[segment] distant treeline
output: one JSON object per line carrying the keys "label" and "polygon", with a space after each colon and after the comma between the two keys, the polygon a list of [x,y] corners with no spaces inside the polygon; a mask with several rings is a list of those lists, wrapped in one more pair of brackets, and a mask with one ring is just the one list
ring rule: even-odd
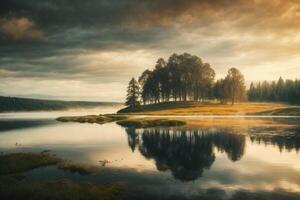
{"label": "distant treeline", "polygon": [[257,84],[251,83],[250,88],[248,92],[248,99],[249,101],[264,102],[279,102],[296,103],[300,103],[300,80],[285,80],[285,81],[280,77],[278,81],[274,81],[270,82],[266,81],[255,83]]}
{"label": "distant treeline", "polygon": [[39,111],[46,110],[44,111],[55,110],[61,110],[79,108],[91,108],[99,106],[105,106],[116,105],[119,103],[105,102],[96,102],[74,101],[66,101],[52,100],[48,100],[32,99],[26,98],[6,97],[0,96],[0,112],[4,112],[23,111]]}
{"label": "distant treeline", "polygon": [[226,77],[215,82],[215,72],[208,63],[204,63],[199,57],[185,53],[180,55],[176,54],[171,55],[167,62],[163,58],[159,58],[153,70],[145,70],[141,75],[137,82],[133,77],[131,80],[128,87],[126,104],[131,107],[137,106],[141,103],[146,104],[174,101],[197,101],[204,102],[214,99],[218,99],[225,103],[230,102],[233,104],[237,101],[242,101],[246,99],[246,90],[244,77],[238,69],[234,68],[230,68]]}

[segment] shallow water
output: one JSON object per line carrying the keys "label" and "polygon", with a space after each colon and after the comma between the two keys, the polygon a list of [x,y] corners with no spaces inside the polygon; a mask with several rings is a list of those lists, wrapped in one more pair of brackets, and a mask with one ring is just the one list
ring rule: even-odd
{"label": "shallow water", "polygon": [[[39,119],[38,114],[12,114],[0,116],[0,151],[5,153],[12,152],[37,152],[48,150],[62,158],[77,163],[81,163],[95,166],[99,169],[93,174],[84,176],[60,170],[53,166],[45,167],[30,171],[25,175],[33,179],[58,179],[67,178],[79,181],[100,183],[123,182],[128,183],[130,192],[129,197],[133,199],[162,197],[169,198],[184,198],[191,199],[199,197],[211,199],[300,199],[300,130],[299,125],[300,119],[265,119],[274,121],[271,123],[238,123],[234,126],[225,123],[219,124],[210,123],[203,126],[198,126],[179,128],[151,128],[145,129],[123,128],[114,123],[110,123],[102,125],[95,124],[63,123],[54,121],[56,114],[43,113]],[[101,160],[109,160],[106,165],[102,166]],[[56,113],[58,114],[69,115],[68,113]],[[238,120],[250,120],[248,118]],[[77,112],[76,116],[82,114]]]}

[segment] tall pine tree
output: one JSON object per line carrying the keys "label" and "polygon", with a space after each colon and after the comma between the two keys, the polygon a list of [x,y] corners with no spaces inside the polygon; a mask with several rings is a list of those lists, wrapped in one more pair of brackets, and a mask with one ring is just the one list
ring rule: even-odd
{"label": "tall pine tree", "polygon": [[140,105],[140,91],[139,86],[137,82],[134,78],[132,78],[129,83],[127,90],[127,95],[126,102],[125,104],[130,107],[135,107]]}

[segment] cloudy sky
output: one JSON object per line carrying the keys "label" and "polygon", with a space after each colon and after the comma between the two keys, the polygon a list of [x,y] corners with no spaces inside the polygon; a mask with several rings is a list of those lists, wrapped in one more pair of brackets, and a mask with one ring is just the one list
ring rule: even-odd
{"label": "cloudy sky", "polygon": [[300,78],[300,0],[294,0],[83,0],[1,0],[0,13],[0,95],[73,100],[123,101],[125,97],[125,90],[127,83],[132,76],[136,77],[145,69],[152,68],[159,57],[167,58],[173,53],[181,53],[186,52],[197,55],[205,62],[210,63],[217,73],[217,78],[224,77],[229,67],[236,67],[240,69],[248,82],[252,80],[275,80],[280,76],[291,79]]}

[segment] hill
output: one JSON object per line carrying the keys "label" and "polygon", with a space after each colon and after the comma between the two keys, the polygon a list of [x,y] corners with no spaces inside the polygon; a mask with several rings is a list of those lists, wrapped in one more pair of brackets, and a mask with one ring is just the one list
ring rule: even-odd
{"label": "hill", "polygon": [[109,102],[98,102],[76,101],[70,101],[52,100],[48,100],[36,99],[26,98],[8,97],[0,96],[0,112],[7,112],[28,111],[46,111],[63,110],[67,109],[86,108],[92,108],[100,106],[108,106],[121,105],[121,103]]}

